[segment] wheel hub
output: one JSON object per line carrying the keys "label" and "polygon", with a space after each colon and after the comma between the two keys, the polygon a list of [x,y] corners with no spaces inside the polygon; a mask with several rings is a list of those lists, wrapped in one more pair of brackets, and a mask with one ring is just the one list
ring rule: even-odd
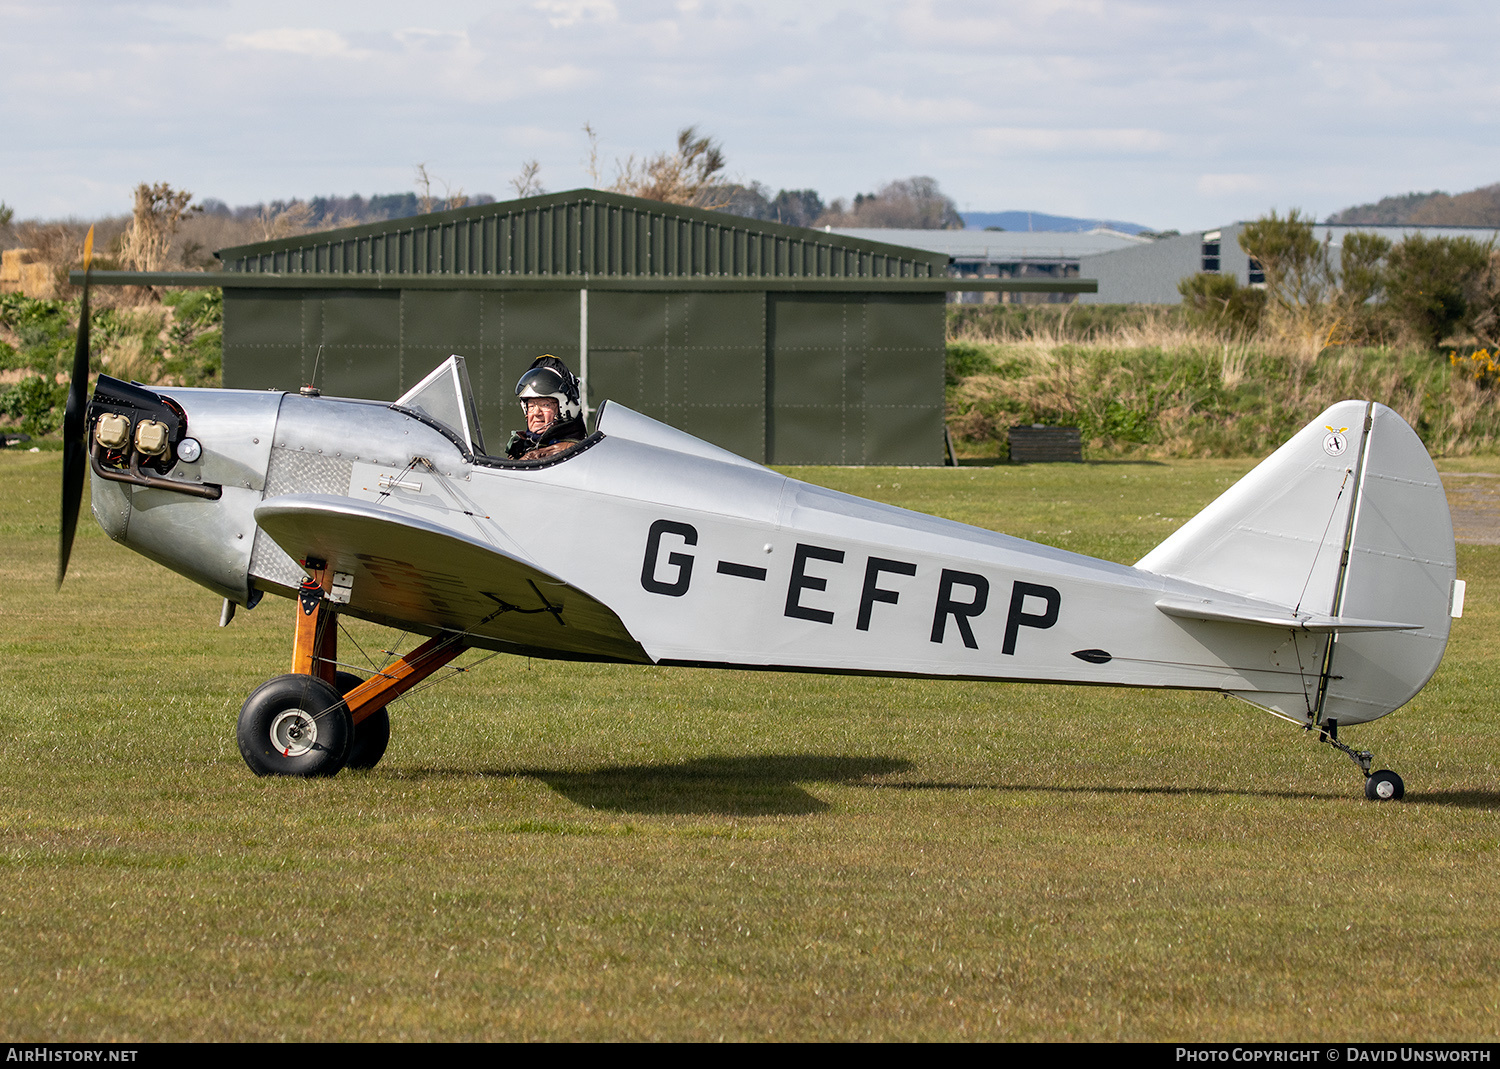
{"label": "wheel hub", "polygon": [[317,743],[317,721],[300,708],[279,713],[272,722],[269,733],[272,746],[284,757],[298,757],[310,752]]}

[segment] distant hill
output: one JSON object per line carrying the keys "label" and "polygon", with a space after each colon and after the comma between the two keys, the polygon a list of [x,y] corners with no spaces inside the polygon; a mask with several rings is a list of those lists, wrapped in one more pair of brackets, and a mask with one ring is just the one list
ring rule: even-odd
{"label": "distant hill", "polygon": [[1500,226],[1500,183],[1456,195],[1438,191],[1387,197],[1375,203],[1348,208],[1329,216],[1326,222],[1348,224],[1385,224],[1443,226]]}
{"label": "distant hill", "polygon": [[1102,225],[1125,233],[1136,234],[1151,229],[1141,225],[1122,221],[1078,218],[1052,215],[1039,212],[1015,211],[998,212],[967,212],[961,213],[966,229],[984,229],[990,227],[998,227],[1008,231],[1054,231],[1073,232],[1090,231]]}

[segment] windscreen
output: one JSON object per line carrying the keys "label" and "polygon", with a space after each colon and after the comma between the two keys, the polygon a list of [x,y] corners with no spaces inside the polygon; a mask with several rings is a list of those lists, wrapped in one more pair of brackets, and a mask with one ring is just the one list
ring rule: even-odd
{"label": "windscreen", "polygon": [[485,454],[482,435],[464,358],[456,354],[451,356],[399,399],[396,404],[426,417],[448,428],[463,441],[474,456]]}

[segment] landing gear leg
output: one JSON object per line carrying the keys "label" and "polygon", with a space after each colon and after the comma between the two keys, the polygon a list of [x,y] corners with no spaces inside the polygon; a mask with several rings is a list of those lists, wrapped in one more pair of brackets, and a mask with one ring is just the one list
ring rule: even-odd
{"label": "landing gear leg", "polygon": [[1358,765],[1366,780],[1365,791],[1367,798],[1373,801],[1401,800],[1404,796],[1404,785],[1400,777],[1395,772],[1384,769],[1371,773],[1373,754],[1369,751],[1357,750],[1338,740],[1338,721],[1329,719],[1320,725],[1319,741],[1328,744],[1343,753]]}
{"label": "landing gear leg", "polygon": [[268,681],[250,695],[242,707],[237,723],[237,740],[242,757],[257,776],[282,775],[304,778],[335,775],[347,762],[357,729],[335,683],[337,622],[324,597],[325,568],[323,562],[311,558],[305,564],[311,576],[301,584],[296,602],[296,617],[291,672]]}
{"label": "landing gear leg", "polygon": [[332,604],[326,597],[331,576],[325,562],[311,557],[302,563],[310,574],[299,589],[291,673],[272,680],[253,693],[242,708],[237,732],[242,755],[256,775],[332,776],[344,767],[372,769],[384,754],[391,734],[387,705],[453,660],[469,647],[457,634],[438,635],[362,682],[353,674],[337,671],[337,618]]}

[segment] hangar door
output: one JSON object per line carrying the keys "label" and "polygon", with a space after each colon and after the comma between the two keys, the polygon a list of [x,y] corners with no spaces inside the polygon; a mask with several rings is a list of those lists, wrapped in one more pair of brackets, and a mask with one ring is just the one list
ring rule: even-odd
{"label": "hangar door", "polygon": [[295,390],[314,377],[326,395],[395,400],[452,352],[466,357],[487,444],[497,450],[521,423],[513,386],[535,357],[550,352],[581,373],[582,344],[587,346],[589,404],[594,409],[608,398],[758,462],[785,464],[933,464],[942,462],[943,394],[943,294],[590,291],[583,300],[577,290],[258,290],[225,288],[225,383],[230,388]]}
{"label": "hangar door", "polygon": [[768,463],[851,465],[875,464],[930,465],[942,462],[943,440],[944,294],[803,294],[774,292],[767,295],[768,409]]}
{"label": "hangar door", "polygon": [[752,460],[761,461],[766,455],[765,293],[654,293],[595,291],[588,295],[588,389],[591,408],[608,398]]}

